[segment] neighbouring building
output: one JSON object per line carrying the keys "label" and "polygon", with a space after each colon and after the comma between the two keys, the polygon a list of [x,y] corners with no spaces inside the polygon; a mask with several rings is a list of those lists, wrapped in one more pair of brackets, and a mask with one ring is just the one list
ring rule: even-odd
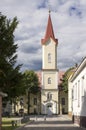
{"label": "neighbouring building", "polygon": [[65,73],[66,72],[60,71],[58,72],[58,76],[59,82],[58,80],[59,93],[59,114],[67,114],[68,112],[68,92],[66,92],[63,90],[62,83],[63,77]]}
{"label": "neighbouring building", "polygon": [[71,90],[72,94],[71,94],[72,96],[72,100],[71,98],[72,104],[72,114],[74,123],[75,123],[82,127],[86,127],[86,57],[85,57],[74,73],[70,80],[70,82],[69,86]]}
{"label": "neighbouring building", "polygon": [[30,109],[29,113],[32,114],[39,114],[37,115],[41,114],[41,105],[39,104],[41,104],[40,100],[41,102],[41,97],[40,92],[38,93],[34,95],[35,94],[30,94]]}
{"label": "neighbouring building", "polygon": [[70,81],[73,74],[71,74],[68,80],[68,114],[72,119],[72,114],[73,106],[73,102],[72,97],[73,99],[73,94],[72,83]]}
{"label": "neighbouring building", "polygon": [[73,103],[73,99],[72,101],[73,95],[73,91],[72,87],[71,78],[76,70],[77,69],[77,65],[74,65],[76,66],[69,69],[68,83],[68,114],[72,119],[72,115]]}

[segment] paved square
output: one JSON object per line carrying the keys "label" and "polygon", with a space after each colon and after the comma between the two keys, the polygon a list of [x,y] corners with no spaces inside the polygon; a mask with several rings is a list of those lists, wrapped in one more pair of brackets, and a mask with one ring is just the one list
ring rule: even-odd
{"label": "paved square", "polygon": [[84,128],[80,128],[72,123],[71,119],[66,115],[62,116],[51,116],[53,117],[46,116],[48,117],[42,116],[32,116],[31,115],[30,120],[32,120],[32,121],[23,127],[22,127],[17,130],[86,130]]}

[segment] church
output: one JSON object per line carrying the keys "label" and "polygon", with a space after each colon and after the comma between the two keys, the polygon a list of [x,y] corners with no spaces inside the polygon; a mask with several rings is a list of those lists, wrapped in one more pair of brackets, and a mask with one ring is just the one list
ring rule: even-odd
{"label": "church", "polygon": [[57,61],[57,50],[58,40],[55,38],[52,24],[50,13],[49,12],[48,22],[45,35],[44,39],[41,40],[42,46],[42,81],[41,98],[41,113],[43,114],[47,114],[49,115],[54,114],[58,114],[59,110],[58,112],[58,78]]}
{"label": "church", "polygon": [[57,53],[58,39],[55,38],[52,22],[51,17],[50,11],[49,13],[48,20],[46,29],[44,38],[42,40],[41,38],[42,54],[42,69],[43,70],[35,72],[37,73],[41,86],[40,84],[41,89],[41,93],[37,95],[31,95],[30,99],[33,99],[31,100],[30,101],[31,106],[30,108],[30,112],[31,114],[34,113],[50,115],[65,114],[69,113],[68,112],[68,97],[67,93],[64,92],[61,88],[61,82],[62,76],[63,76],[65,72],[59,71],[58,72],[57,63]]}
{"label": "church", "polygon": [[34,114],[35,113],[45,115],[52,115],[63,114],[67,114],[68,112],[68,94],[64,92],[61,88],[61,80],[65,72],[61,71],[58,71],[57,64],[57,53],[58,39],[55,38],[52,22],[51,17],[50,11],[49,13],[48,20],[46,28],[45,35],[43,39],[41,39],[42,53],[42,70],[36,72],[38,76],[40,84],[41,90],[41,92],[39,94],[35,95],[30,94],[30,114]]}

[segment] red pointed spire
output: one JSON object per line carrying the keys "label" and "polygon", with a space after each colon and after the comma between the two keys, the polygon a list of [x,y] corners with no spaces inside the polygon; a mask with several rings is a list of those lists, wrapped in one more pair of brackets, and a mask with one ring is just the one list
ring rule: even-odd
{"label": "red pointed spire", "polygon": [[44,43],[50,38],[52,38],[57,44],[57,39],[55,39],[53,28],[50,14],[50,10],[49,13],[48,22],[45,35],[44,39],[41,40],[42,44],[46,44]]}

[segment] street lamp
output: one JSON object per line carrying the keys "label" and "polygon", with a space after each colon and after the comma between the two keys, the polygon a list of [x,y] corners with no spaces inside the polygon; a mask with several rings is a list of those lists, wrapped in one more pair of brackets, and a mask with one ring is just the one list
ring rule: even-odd
{"label": "street lamp", "polygon": [[30,102],[30,90],[33,86],[35,84],[32,83],[27,85],[31,87],[28,87],[28,114],[29,114]]}

